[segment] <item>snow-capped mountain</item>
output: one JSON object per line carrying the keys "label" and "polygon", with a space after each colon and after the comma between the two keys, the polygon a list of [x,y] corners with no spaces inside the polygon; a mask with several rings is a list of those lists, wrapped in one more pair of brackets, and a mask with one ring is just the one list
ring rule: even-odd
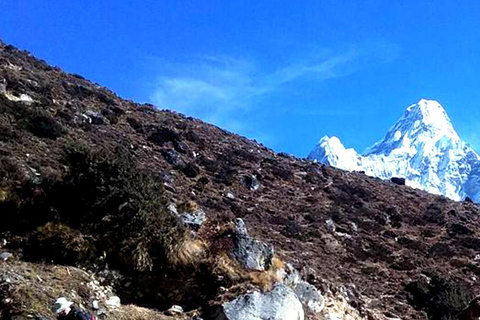
{"label": "snow-capped mountain", "polygon": [[385,138],[366,150],[363,155],[359,154],[353,149],[346,149],[337,137],[323,137],[309,155],[308,159],[351,171],[364,171],[366,174],[384,179],[395,177],[405,178],[407,185],[436,194],[441,194],[455,200],[461,200],[467,197],[476,202],[480,202],[480,156],[466,143],[460,139],[443,107],[436,101],[422,99],[416,104],[410,106],[396,124],[390,129]]}

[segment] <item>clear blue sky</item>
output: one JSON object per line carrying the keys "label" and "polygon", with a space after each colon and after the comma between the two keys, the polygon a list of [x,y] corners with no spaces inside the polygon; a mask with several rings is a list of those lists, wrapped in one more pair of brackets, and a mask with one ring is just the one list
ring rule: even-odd
{"label": "clear blue sky", "polygon": [[461,137],[480,150],[480,1],[367,0],[279,1],[172,0],[168,1],[99,1],[17,0],[2,2],[0,22],[0,38],[72,73],[77,73],[110,88],[121,96],[141,102],[152,102],[160,108],[173,109],[202,119],[259,141],[275,150],[306,156],[318,139],[325,135],[337,135],[346,146],[362,151],[384,135],[409,105],[423,98],[439,100],[446,109]]}

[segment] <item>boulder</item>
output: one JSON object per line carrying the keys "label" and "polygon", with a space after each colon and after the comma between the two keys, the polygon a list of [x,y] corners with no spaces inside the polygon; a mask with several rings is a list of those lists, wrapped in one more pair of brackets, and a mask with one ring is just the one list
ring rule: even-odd
{"label": "boulder", "polygon": [[406,181],[405,178],[393,177],[391,179],[392,184],[393,183],[399,185],[406,185]]}
{"label": "boulder", "polygon": [[323,310],[325,303],[323,296],[320,293],[314,286],[305,281],[300,281],[293,289],[298,298],[304,306],[314,313],[319,313]]}
{"label": "boulder", "polygon": [[233,256],[243,268],[251,270],[262,271],[268,270],[271,265],[274,254],[274,248],[270,245],[252,238],[248,234],[245,224],[242,219],[236,219],[235,226]]}
{"label": "boulder", "polygon": [[277,284],[272,291],[265,293],[255,292],[241,296],[234,300],[223,304],[223,311],[225,319],[232,320],[304,320],[304,311],[301,303],[293,291],[289,287],[284,284]]}
{"label": "boulder", "polygon": [[286,274],[284,279],[284,283],[290,287],[295,293],[305,308],[308,308],[311,312],[316,313],[320,313],[324,308],[325,302],[323,297],[316,287],[307,282],[302,280],[300,274],[292,265],[288,264],[286,266]]}

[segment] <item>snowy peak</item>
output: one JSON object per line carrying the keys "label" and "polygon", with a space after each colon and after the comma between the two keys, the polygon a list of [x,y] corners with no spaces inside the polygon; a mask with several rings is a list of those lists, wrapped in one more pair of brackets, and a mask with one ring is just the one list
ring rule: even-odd
{"label": "snowy peak", "polygon": [[441,140],[445,141],[449,143],[457,143],[461,140],[455,131],[449,117],[444,109],[437,101],[421,99],[417,104],[410,105],[396,124],[392,127],[383,140],[379,141],[373,146],[365,151],[364,155],[377,154],[383,154],[388,155],[395,150],[398,152],[406,152],[410,153],[423,147],[423,143],[434,144]]}
{"label": "snowy peak", "polygon": [[354,150],[345,148],[338,138],[323,137],[309,155],[309,159],[350,171],[364,171],[366,174],[384,179],[395,177],[405,178],[407,185],[433,193],[444,195],[455,200],[460,200],[467,197],[480,202],[480,169],[480,156],[458,136],[445,110],[437,101],[422,99],[417,103],[409,106],[403,115],[389,131],[384,138],[368,149],[361,155]]}
{"label": "snowy peak", "polygon": [[444,108],[436,101],[422,99],[416,104],[409,106],[403,117],[399,122],[403,120],[408,122],[410,125],[413,121],[414,127],[420,127],[426,130],[452,135],[456,135],[450,120]]}
{"label": "snowy peak", "polygon": [[351,148],[347,149],[335,135],[330,138],[328,136],[324,136],[317,144],[317,148],[311,152],[308,158],[313,159],[318,162],[325,163],[338,163],[342,162],[342,168],[353,171],[358,169],[358,160],[360,157],[355,150]]}

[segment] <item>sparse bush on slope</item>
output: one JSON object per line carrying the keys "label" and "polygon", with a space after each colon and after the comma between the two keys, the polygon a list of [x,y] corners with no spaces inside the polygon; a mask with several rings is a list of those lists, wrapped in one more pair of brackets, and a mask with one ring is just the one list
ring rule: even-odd
{"label": "sparse bush on slope", "polygon": [[452,280],[435,274],[430,277],[425,276],[415,281],[410,282],[406,287],[406,290],[409,294],[408,302],[417,310],[422,310],[426,312],[429,320],[452,320],[457,319],[457,315],[465,308],[467,307],[469,302],[472,298],[471,294],[465,287],[458,283],[456,283]]}

